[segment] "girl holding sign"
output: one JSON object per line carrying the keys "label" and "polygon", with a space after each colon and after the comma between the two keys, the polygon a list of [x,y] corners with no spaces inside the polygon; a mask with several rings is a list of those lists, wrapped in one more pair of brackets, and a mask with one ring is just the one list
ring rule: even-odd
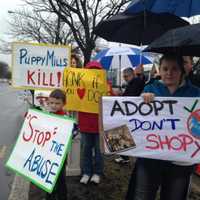
{"label": "girl holding sign", "polygon": [[[93,113],[79,112],[78,114],[80,133],[81,131],[81,141],[82,149],[83,153],[81,155],[82,165],[82,169],[83,175],[80,180],[80,183],[85,184],[87,184],[89,181],[93,183],[98,184],[100,183],[100,178],[103,173],[103,160],[100,149],[99,127],[98,120],[98,115],[97,113]],[[97,69],[101,70],[103,69],[100,63],[96,61],[90,61],[86,66],[87,69]],[[94,151],[94,155],[93,157],[93,153]]]}
{"label": "girl holding sign", "polygon": [[[127,192],[126,200],[155,200],[157,191],[160,187],[160,200],[187,200],[189,188],[191,176],[195,166],[191,163],[184,163],[161,160],[150,159],[144,158],[138,158],[129,184],[128,194]],[[189,81],[185,80],[185,72],[183,62],[183,58],[175,55],[163,55],[160,60],[160,72],[161,80],[157,80],[152,83],[147,85],[144,89],[143,97],[145,102],[147,103],[151,102],[154,98],[154,96],[171,97],[200,97],[200,89],[192,85]]]}

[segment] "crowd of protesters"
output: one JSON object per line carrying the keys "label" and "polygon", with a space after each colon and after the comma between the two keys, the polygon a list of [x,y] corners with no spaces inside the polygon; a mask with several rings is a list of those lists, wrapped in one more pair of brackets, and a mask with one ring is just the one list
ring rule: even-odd
{"label": "crowd of protesters", "polygon": [[[198,86],[199,82],[195,82],[193,71],[193,62],[192,57],[186,56],[182,57],[175,55],[168,54],[162,56],[160,59],[159,67],[153,66],[148,81],[146,81],[142,65],[135,68],[125,68],[123,71],[123,78],[126,83],[125,89],[110,93],[113,95],[122,96],[142,96],[146,103],[153,101],[155,96],[176,97],[200,97],[200,89],[194,85]],[[127,191],[126,200],[155,200],[158,189],[160,189],[160,200],[183,200],[187,199],[190,184],[191,176],[194,171],[196,166],[191,164],[176,163],[167,161],[143,158],[137,158],[137,160],[130,179]],[[81,164],[81,176],[80,183],[85,185],[91,182],[97,185],[101,182],[104,166],[102,153],[100,149],[99,123],[99,114],[97,114],[86,112],[74,112],[73,116],[77,118],[79,130],[81,134],[81,152],[80,156]],[[53,112],[60,115],[64,115],[63,106],[66,100],[62,96],[62,92],[54,91],[49,96],[50,107],[55,108]],[[47,195],[47,199],[67,199],[65,190],[66,190],[64,175],[66,170],[62,170],[57,183],[56,188],[51,195]],[[103,66],[98,61],[92,61],[86,64],[85,68],[90,70],[95,69],[102,70]],[[81,60],[77,55],[73,54],[71,58],[71,67],[83,68]],[[121,156],[115,159],[116,162],[125,164],[130,161],[128,156]],[[56,107],[56,103],[53,101],[59,101],[60,106]],[[59,96],[55,96],[58,92]]]}

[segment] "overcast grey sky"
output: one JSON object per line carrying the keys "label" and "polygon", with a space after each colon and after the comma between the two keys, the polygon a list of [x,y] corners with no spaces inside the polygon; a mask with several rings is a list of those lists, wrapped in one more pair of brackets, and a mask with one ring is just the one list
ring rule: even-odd
{"label": "overcast grey sky", "polygon": [[[6,33],[8,32],[9,26],[7,22],[9,17],[8,9],[9,10],[14,10],[20,7],[23,3],[21,0],[5,0],[1,2],[0,11],[0,37],[1,39],[5,39],[7,38]],[[11,56],[7,55],[4,55],[0,54],[0,61],[3,61],[8,62],[9,65],[11,62]]]}
{"label": "overcast grey sky", "polygon": [[4,38],[5,36],[6,31],[7,33],[8,28],[7,19],[8,21],[9,15],[8,10],[14,10],[21,7],[19,6],[23,4],[23,1],[21,0],[4,0],[6,1],[2,1],[0,8],[0,25],[1,23],[0,30],[0,35],[1,39],[2,37]]}
{"label": "overcast grey sky", "polygon": [[[23,0],[1,0],[0,13],[0,37],[1,39],[5,39],[7,38],[6,33],[8,32],[9,26],[7,22],[9,18],[9,15],[8,10],[12,10],[11,11],[21,7],[24,3],[23,4]],[[11,62],[11,56],[9,55],[4,55],[0,54],[0,61],[4,61],[8,63],[10,66]],[[111,46],[114,44],[110,43],[109,42],[109,46]],[[196,21],[195,23],[197,23]]]}

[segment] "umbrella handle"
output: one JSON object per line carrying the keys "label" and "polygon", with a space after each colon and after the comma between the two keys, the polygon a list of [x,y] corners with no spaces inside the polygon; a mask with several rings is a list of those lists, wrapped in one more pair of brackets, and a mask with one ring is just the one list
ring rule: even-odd
{"label": "umbrella handle", "polygon": [[121,55],[119,55],[119,79],[120,91],[121,89]]}

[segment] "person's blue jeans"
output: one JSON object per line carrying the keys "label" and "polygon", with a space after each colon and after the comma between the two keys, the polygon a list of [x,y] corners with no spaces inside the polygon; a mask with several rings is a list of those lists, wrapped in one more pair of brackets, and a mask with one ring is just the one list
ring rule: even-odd
{"label": "person's blue jeans", "polygon": [[126,200],[156,200],[156,193],[160,187],[160,200],[186,200],[188,196],[191,175],[194,169],[194,166],[181,166],[173,164],[172,162],[159,160],[140,158],[136,161],[135,169],[134,169],[130,180],[129,185],[128,191],[126,196]]}
{"label": "person's blue jeans", "polygon": [[[82,159],[81,157],[82,163],[82,173],[90,176],[93,174],[95,174],[102,175],[103,171],[103,162],[102,155],[100,151],[100,146],[99,133],[85,133],[85,132],[81,134],[82,152]],[[94,158],[93,155],[93,150],[94,152]]]}

